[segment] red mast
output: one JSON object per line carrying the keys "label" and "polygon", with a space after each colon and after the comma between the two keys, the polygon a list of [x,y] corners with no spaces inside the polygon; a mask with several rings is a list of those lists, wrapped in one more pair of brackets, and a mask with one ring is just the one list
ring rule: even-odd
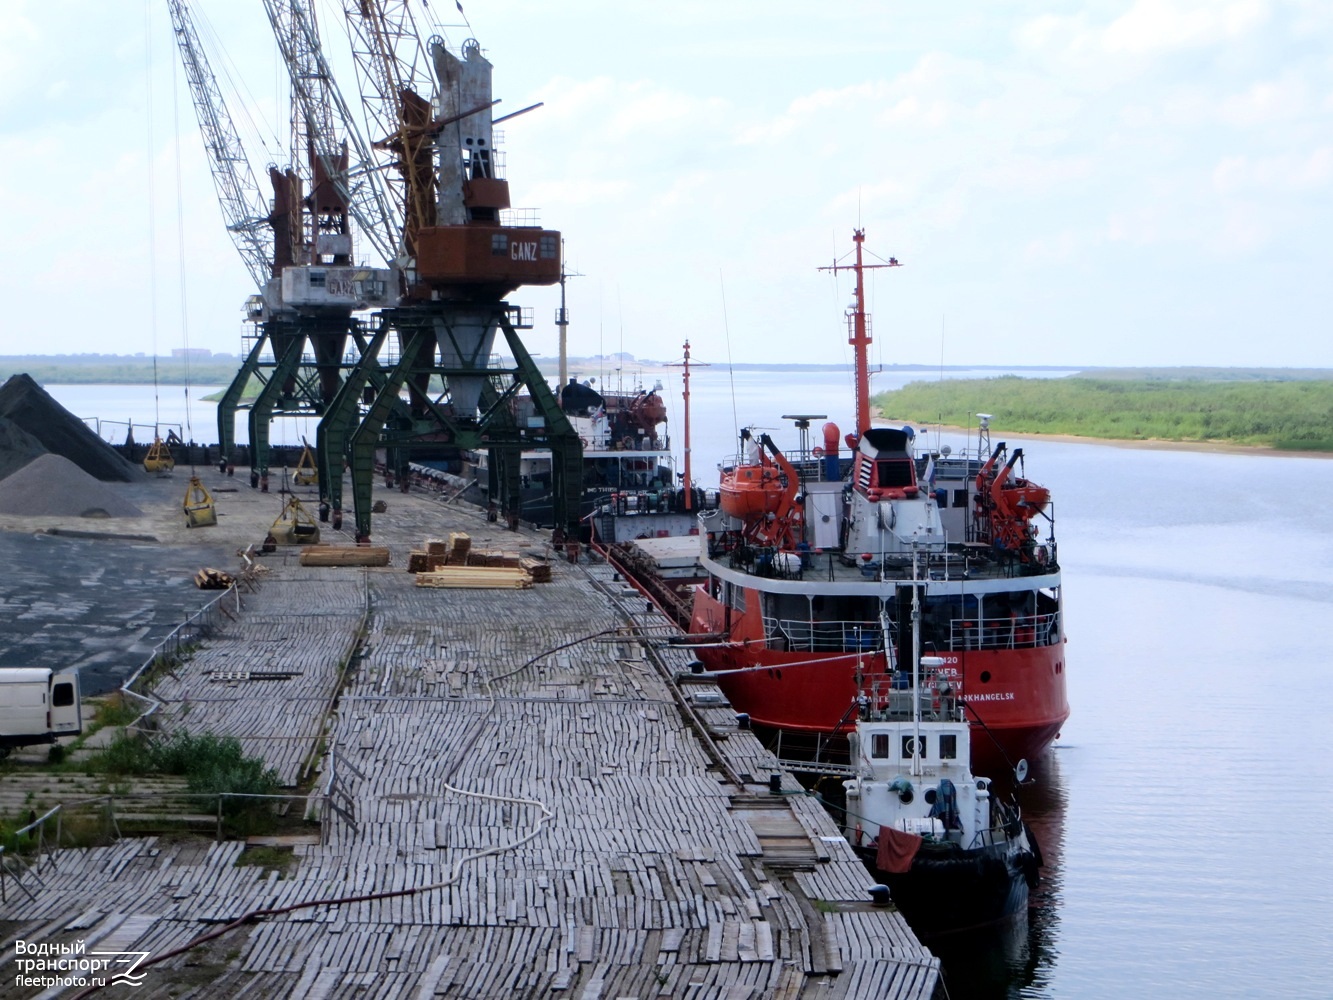
{"label": "red mast", "polygon": [[837,263],[819,269],[835,272],[846,270],[854,271],[856,278],[854,303],[848,313],[849,343],[854,349],[855,377],[855,432],[857,436],[870,427],[869,373],[868,347],[872,341],[870,321],[865,309],[864,282],[864,270],[901,266],[895,257],[890,257],[886,263],[865,265],[863,259],[864,229],[855,229],[853,238],[855,245],[855,265],[849,265]]}

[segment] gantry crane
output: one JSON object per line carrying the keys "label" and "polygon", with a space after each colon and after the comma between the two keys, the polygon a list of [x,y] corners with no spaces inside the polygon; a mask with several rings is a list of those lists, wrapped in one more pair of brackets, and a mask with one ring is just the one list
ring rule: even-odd
{"label": "gantry crane", "polygon": [[[304,111],[293,110],[293,159],[308,154],[309,193],[295,168],[268,167],[273,202],[266,206],[248,159],[203,50],[186,0],[168,0],[173,25],[227,227],[258,290],[247,301],[247,317],[257,331],[238,372],[218,404],[220,468],[230,470],[235,437],[235,417],[250,379],[257,376],[263,387],[249,408],[252,486],[268,489],[269,425],[274,415],[305,416],[323,414],[342,384],[348,336],[354,337],[359,354],[368,341],[354,313],[395,299],[395,279],[390,269],[355,266],[348,218],[347,157],[328,156],[326,143],[315,156],[315,135],[327,132],[323,122],[312,123]],[[309,345],[313,362],[305,354]]]}
{"label": "gantry crane", "polygon": [[[322,436],[346,436],[350,452],[357,535],[368,540],[376,447],[385,447],[391,475],[402,475],[408,452],[426,447],[488,450],[491,502],[500,497],[500,512],[513,527],[518,521],[521,450],[545,445],[551,449],[557,540],[576,536],[582,484],[582,444],[517,333],[531,325],[506,297],[522,285],[550,285],[560,281],[560,233],[502,220],[501,213],[510,207],[509,190],[493,129],[492,67],[473,38],[456,57],[437,36],[422,46],[406,0],[345,0],[344,9],[367,117],[380,136],[375,143],[391,160],[402,228],[398,248],[402,295],[396,306],[383,312],[375,339],[319,426]],[[366,386],[379,350],[391,334],[398,338],[399,356],[359,422],[355,400]],[[540,426],[518,426],[510,403],[525,385],[537,407]],[[498,367],[491,354],[498,332],[515,360],[513,367]],[[390,419],[404,387],[411,398],[409,420]],[[428,383],[433,374],[444,378],[445,394],[432,399]]]}

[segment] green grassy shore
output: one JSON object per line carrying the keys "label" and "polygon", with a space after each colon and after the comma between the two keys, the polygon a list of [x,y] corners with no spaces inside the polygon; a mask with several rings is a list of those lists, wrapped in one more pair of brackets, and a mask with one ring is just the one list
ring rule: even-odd
{"label": "green grassy shore", "polygon": [[952,380],[911,383],[902,389],[876,395],[873,401],[880,414],[913,423],[973,427],[977,411],[993,414],[992,427],[1014,433],[1045,433],[1112,440],[1223,444],[1301,451],[1333,451],[1333,380],[1271,381],[1221,381],[1094,377],[1039,379],[1005,376],[992,379]]}

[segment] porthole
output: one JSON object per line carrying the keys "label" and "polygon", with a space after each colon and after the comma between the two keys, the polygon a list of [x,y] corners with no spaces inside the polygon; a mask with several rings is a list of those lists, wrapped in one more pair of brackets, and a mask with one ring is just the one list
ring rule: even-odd
{"label": "porthole", "polygon": [[991,675],[989,671],[985,671],[983,670],[980,674],[980,679],[982,683],[989,683],[991,679]]}

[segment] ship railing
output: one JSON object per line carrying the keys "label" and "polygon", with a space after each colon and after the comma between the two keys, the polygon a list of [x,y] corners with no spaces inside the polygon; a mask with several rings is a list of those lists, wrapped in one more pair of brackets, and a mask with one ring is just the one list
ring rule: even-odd
{"label": "ship railing", "polygon": [[965,721],[964,709],[960,700],[961,688],[957,676],[923,668],[919,674],[915,705],[913,697],[913,677],[910,669],[900,669],[884,680],[873,679],[868,688],[858,695],[858,718],[864,721],[898,721],[913,718],[918,704],[922,718],[937,721]]}
{"label": "ship railing", "polygon": [[952,619],[950,630],[950,648],[954,650],[988,650],[1030,648],[1055,644],[1060,641],[1061,627],[1058,612],[1035,615],[1010,615],[982,618]]}
{"label": "ship railing", "polygon": [[686,510],[684,489],[663,488],[658,490],[601,490],[594,501],[596,509],[601,513],[621,516],[643,514],[674,513],[683,514],[715,509],[718,503],[717,491],[696,491],[690,511]]}
{"label": "ship railing", "polygon": [[798,652],[859,652],[872,653],[883,649],[883,636],[879,621],[781,619],[767,616],[762,619],[769,648]]}

